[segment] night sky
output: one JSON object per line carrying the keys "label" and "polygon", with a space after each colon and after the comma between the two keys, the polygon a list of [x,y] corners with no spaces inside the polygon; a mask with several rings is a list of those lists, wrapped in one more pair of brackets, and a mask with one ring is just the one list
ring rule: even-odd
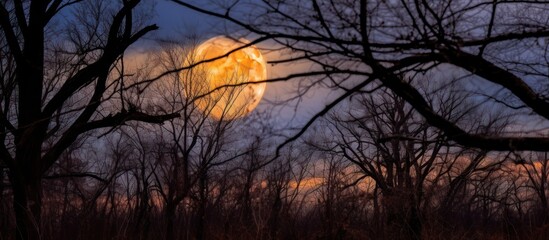
{"label": "night sky", "polygon": [[153,21],[160,27],[157,34],[164,36],[170,36],[194,32],[199,35],[212,35],[211,30],[217,26],[221,25],[222,21],[219,19],[211,17],[205,15],[178,5],[172,2],[164,0],[157,1],[155,10],[156,12],[156,17]]}

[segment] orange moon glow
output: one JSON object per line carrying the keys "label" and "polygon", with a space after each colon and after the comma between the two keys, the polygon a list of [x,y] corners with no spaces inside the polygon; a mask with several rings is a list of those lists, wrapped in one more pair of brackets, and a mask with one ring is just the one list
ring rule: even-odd
{"label": "orange moon glow", "polygon": [[[267,78],[266,63],[260,51],[253,45],[243,48],[233,52],[227,56],[213,61],[207,60],[222,56],[235,49],[242,46],[248,42],[244,40],[237,41],[224,37],[219,36],[210,39],[200,44],[192,54],[190,60],[195,63],[202,61],[207,62],[199,64],[197,69],[192,76],[183,77],[189,81],[186,92],[187,96],[193,95],[196,96],[207,94],[209,95],[197,99],[194,103],[198,108],[206,114],[216,119],[232,119],[244,116],[253,110],[259,103],[264,93],[266,87],[266,83],[253,83],[264,80]],[[242,84],[241,86],[233,87],[223,87],[230,85],[238,85]]]}

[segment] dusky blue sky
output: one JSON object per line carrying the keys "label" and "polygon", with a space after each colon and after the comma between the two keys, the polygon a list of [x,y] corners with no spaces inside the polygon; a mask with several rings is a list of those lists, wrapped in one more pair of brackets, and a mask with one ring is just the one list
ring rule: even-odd
{"label": "dusky blue sky", "polygon": [[[155,17],[152,21],[157,24],[160,28],[156,33],[160,36],[165,36],[170,37],[179,36],[183,34],[195,34],[200,37],[207,38],[221,34],[225,29],[227,22],[221,19],[203,14],[187,8],[168,0],[155,0]],[[206,6],[211,7],[208,1],[196,1],[197,6]]]}
{"label": "dusky blue sky", "polygon": [[177,5],[174,3],[167,0],[158,0],[155,7],[155,17],[152,21],[157,24],[160,28],[157,33],[161,36],[171,36],[183,34],[187,32],[194,32],[200,35],[206,34],[211,27],[217,24],[221,24],[219,20]]}

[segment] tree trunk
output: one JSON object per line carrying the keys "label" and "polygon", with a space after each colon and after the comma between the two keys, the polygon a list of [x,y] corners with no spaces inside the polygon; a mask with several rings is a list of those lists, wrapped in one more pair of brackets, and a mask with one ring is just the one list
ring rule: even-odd
{"label": "tree trunk", "polygon": [[271,213],[269,222],[270,228],[270,238],[268,238],[273,240],[278,239],[279,223],[279,217],[282,206],[282,201],[279,195],[278,195],[275,200]]}
{"label": "tree trunk", "polygon": [[14,199],[13,206],[15,212],[16,222],[16,240],[30,240],[41,239],[40,233],[41,224],[42,188],[41,182],[42,172],[40,158],[41,151],[42,135],[35,132],[32,127],[23,132],[25,133],[17,137],[16,156],[15,161],[17,165],[10,169],[10,181],[12,184],[13,195]]}
{"label": "tree trunk", "polygon": [[200,196],[199,200],[197,225],[196,230],[196,239],[199,240],[203,240],[205,237],[205,228],[206,222],[205,216],[207,201],[208,201],[207,196],[207,175],[203,173],[199,180]]}
{"label": "tree trunk", "polygon": [[34,240],[41,239],[40,235],[41,221],[41,194],[42,188],[40,178],[28,179],[13,177],[11,179],[14,198],[13,206],[15,211],[16,223],[16,240]]}
{"label": "tree trunk", "polygon": [[412,204],[410,211],[410,215],[408,219],[409,231],[410,238],[414,240],[419,240],[421,239],[422,231],[422,223],[418,209],[413,205]]}
{"label": "tree trunk", "polygon": [[16,219],[16,240],[29,240],[40,239],[41,217],[41,199],[42,189],[41,184],[42,170],[41,156],[42,146],[50,120],[43,119],[41,115],[44,74],[44,29],[46,24],[45,17],[46,1],[32,1],[28,10],[29,15],[27,28],[23,35],[24,39],[21,60],[16,61],[15,79],[17,83],[18,96],[17,105],[17,130],[15,134],[15,166],[11,168],[12,174],[11,181],[13,185],[14,203],[14,208]]}
{"label": "tree trunk", "polygon": [[165,210],[166,224],[166,233],[165,238],[166,240],[170,240],[175,239],[174,232],[175,211],[176,207],[172,200],[167,202]]}
{"label": "tree trunk", "polygon": [[420,213],[416,205],[416,201],[411,193],[405,190],[393,190],[393,191],[385,193],[383,202],[387,218],[385,233],[386,238],[390,239],[411,240],[417,240],[421,239],[422,225]]}

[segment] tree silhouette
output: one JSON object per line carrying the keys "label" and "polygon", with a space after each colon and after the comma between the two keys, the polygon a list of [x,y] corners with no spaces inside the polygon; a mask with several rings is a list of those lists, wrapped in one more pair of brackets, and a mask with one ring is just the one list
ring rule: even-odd
{"label": "tree silhouette", "polygon": [[[103,104],[117,93],[121,95],[132,87],[124,86],[124,80],[131,77],[123,68],[123,56],[127,49],[146,34],[157,29],[157,25],[141,25],[142,20],[135,13],[140,0],[108,1],[57,0],[35,1],[13,0],[0,2],[0,23],[3,33],[0,37],[1,49],[0,123],[2,143],[0,147],[1,160],[7,165],[14,198],[13,204],[16,216],[16,239],[40,239],[41,185],[42,176],[56,161],[59,157],[81,134],[94,129],[112,127],[131,121],[140,121],[159,123],[178,116],[177,114],[156,115],[138,110],[138,106],[124,105],[120,108],[110,108]],[[70,16],[64,24],[55,19],[61,13]],[[132,86],[139,88],[137,79]]]}

